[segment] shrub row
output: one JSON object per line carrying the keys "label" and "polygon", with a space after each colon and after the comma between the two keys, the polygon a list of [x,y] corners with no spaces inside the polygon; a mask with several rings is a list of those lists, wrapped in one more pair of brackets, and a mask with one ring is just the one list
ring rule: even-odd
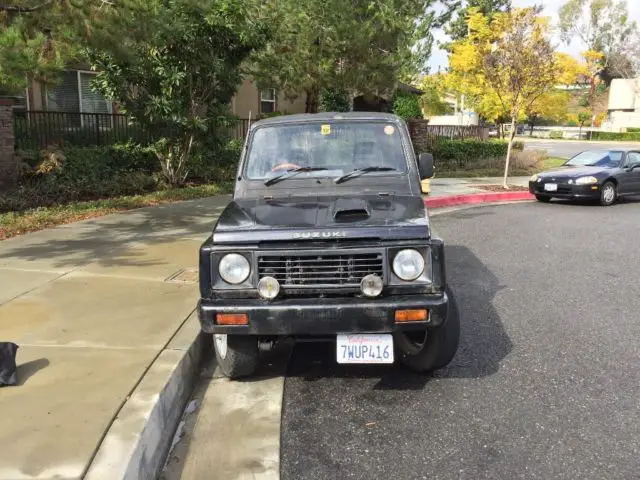
{"label": "shrub row", "polygon": [[[20,211],[30,208],[70,202],[144,193],[165,187],[160,164],[153,147],[134,144],[121,144],[101,147],[68,147],[63,150],[52,149],[40,152],[22,152],[21,176],[17,189],[0,194],[0,213],[8,211]],[[242,146],[240,142],[232,141],[225,145],[194,151],[189,160],[187,182],[194,183],[228,182],[233,180]]]}
{"label": "shrub row", "polygon": [[593,132],[591,139],[594,140],[609,140],[632,141],[640,141],[640,132],[634,132],[630,131],[625,133],[605,132]]}
{"label": "shrub row", "polygon": [[[497,140],[484,141],[468,139],[469,140],[441,140],[435,143],[430,151],[434,156],[436,174],[440,177],[447,176],[464,176],[468,173],[474,175],[502,175],[508,147],[508,142]],[[524,151],[524,142],[514,142],[510,173],[525,174],[536,171],[542,164],[544,155],[539,152]]]}

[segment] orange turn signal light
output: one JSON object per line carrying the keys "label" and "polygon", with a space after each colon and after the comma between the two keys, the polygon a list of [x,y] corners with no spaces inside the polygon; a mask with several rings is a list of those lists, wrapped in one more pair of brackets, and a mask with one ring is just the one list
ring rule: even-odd
{"label": "orange turn signal light", "polygon": [[417,321],[426,321],[428,318],[428,310],[424,309],[416,309],[412,310],[397,310],[395,313],[395,322],[399,323]]}
{"label": "orange turn signal light", "polygon": [[243,313],[239,314],[233,314],[217,313],[216,316],[216,324],[221,325],[248,325],[248,319],[247,315]]}

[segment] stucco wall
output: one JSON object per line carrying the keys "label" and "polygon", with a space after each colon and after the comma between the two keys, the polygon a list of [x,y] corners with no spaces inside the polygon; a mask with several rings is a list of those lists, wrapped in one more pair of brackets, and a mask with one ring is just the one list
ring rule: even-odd
{"label": "stucco wall", "polygon": [[640,79],[614,79],[611,84],[610,89],[608,107],[609,110],[640,110]]}
{"label": "stucco wall", "polygon": [[[232,101],[232,111],[239,117],[243,119],[248,119],[251,111],[251,118],[254,119],[261,114],[260,109],[260,95],[256,84],[251,79],[245,79],[238,89],[238,90]],[[283,112],[290,114],[305,112],[305,95],[301,94],[295,98],[287,98],[283,92],[277,92],[276,105],[276,111]]]}

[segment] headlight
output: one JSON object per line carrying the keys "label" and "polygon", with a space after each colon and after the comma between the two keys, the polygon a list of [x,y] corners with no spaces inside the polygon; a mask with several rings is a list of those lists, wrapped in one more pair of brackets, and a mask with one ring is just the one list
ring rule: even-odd
{"label": "headlight", "polygon": [[596,177],[592,176],[588,176],[586,177],[581,177],[579,178],[574,182],[578,185],[583,185],[594,184],[598,183],[598,179]]}
{"label": "headlight", "polygon": [[415,280],[421,276],[425,267],[425,262],[423,256],[418,251],[411,249],[406,249],[398,252],[393,261],[393,271],[399,278],[405,281],[411,281]]}
{"label": "headlight", "polygon": [[531,176],[530,179],[531,182],[536,182],[538,178],[538,174],[535,174]]}
{"label": "headlight", "polygon": [[230,284],[239,284],[245,281],[248,277],[250,273],[250,265],[248,260],[242,255],[234,253],[231,253],[224,256],[219,262],[218,269],[220,275],[224,281]]}

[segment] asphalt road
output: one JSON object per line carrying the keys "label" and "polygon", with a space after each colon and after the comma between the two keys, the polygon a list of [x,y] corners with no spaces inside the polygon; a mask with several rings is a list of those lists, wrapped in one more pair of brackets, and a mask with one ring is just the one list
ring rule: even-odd
{"label": "asphalt road", "polygon": [[609,149],[617,147],[636,147],[640,149],[640,143],[624,142],[598,142],[573,140],[530,139],[525,137],[524,139],[518,138],[525,142],[525,149],[535,149],[546,150],[550,156],[565,158],[570,158],[583,151],[589,149]]}
{"label": "asphalt road", "polygon": [[281,478],[286,479],[564,479],[632,479],[640,476],[640,253],[640,202],[630,202],[607,208],[551,202],[474,208],[436,216],[432,219],[438,234],[447,241],[447,270],[462,312],[462,344],[452,364],[432,377],[414,374],[399,367],[337,367],[331,345],[296,345],[285,382],[281,438]]}

